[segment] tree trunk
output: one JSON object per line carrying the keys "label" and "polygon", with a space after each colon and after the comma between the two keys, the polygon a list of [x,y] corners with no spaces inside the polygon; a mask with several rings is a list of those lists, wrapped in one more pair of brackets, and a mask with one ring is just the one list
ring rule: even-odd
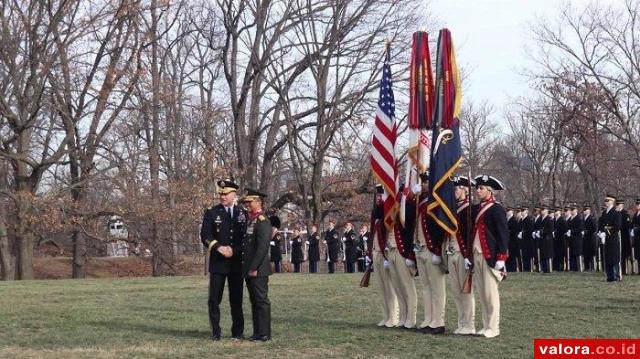
{"label": "tree trunk", "polygon": [[12,265],[11,254],[6,226],[5,214],[4,207],[2,203],[0,203],[0,275],[2,280],[9,280],[13,279],[13,270]]}
{"label": "tree trunk", "polygon": [[29,204],[25,203],[26,199],[22,196],[20,196],[17,205],[17,215],[16,238],[17,247],[16,270],[16,279],[23,280],[33,279],[33,237],[26,227],[26,214]]}
{"label": "tree trunk", "polygon": [[73,257],[72,274],[72,278],[81,279],[86,277],[86,255],[87,251],[86,238],[80,230],[77,229],[73,231],[72,240],[73,238]]}

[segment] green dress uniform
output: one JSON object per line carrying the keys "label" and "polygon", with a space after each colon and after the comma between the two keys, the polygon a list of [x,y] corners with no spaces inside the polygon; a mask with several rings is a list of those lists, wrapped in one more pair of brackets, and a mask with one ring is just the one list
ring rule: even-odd
{"label": "green dress uniform", "polygon": [[[252,339],[257,340],[269,340],[271,337],[271,315],[270,302],[268,298],[268,277],[271,273],[269,254],[272,227],[270,222],[265,215],[259,214],[254,217],[250,214],[250,219],[248,223],[243,246],[244,251],[243,256],[243,270],[252,308],[253,328],[253,334]],[[257,276],[253,277],[249,277],[249,271],[257,271]]]}

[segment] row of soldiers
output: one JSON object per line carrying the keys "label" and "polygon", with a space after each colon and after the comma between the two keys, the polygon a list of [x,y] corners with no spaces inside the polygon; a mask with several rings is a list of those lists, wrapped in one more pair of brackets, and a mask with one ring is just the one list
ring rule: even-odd
{"label": "row of soldiers", "polygon": [[[378,326],[405,328],[432,335],[439,335],[445,333],[445,311],[446,295],[445,282],[448,274],[451,294],[457,309],[457,327],[452,333],[459,335],[478,335],[488,338],[499,336],[500,305],[498,285],[506,276],[505,263],[508,257],[508,231],[505,208],[495,200],[494,191],[504,190],[504,185],[494,177],[485,175],[476,177],[472,180],[463,176],[453,179],[457,208],[450,209],[457,223],[457,230],[450,232],[438,224],[439,218],[427,210],[429,188],[427,174],[421,176],[422,184],[412,187],[406,202],[405,220],[403,224],[399,215],[385,219],[384,202],[385,191],[380,187],[372,215],[372,235],[370,240],[368,260],[372,261],[382,300],[382,311],[383,317]],[[422,297],[425,317],[421,324],[416,323],[417,292],[413,278],[417,274],[422,286]],[[475,331],[475,299],[473,287],[477,294],[481,306],[482,330]],[[480,203],[470,204],[468,188],[474,186]]]}
{"label": "row of soldiers", "polygon": [[[633,259],[640,260],[640,199],[636,200],[636,211],[632,217],[624,208],[624,201],[612,195],[606,195],[602,213],[599,219],[595,219],[590,205],[584,205],[579,213],[576,203],[560,207],[551,208],[544,204],[533,207],[533,214],[525,205],[518,208],[507,208],[507,219],[509,231],[509,249],[510,257],[505,266],[509,272],[529,272],[533,270],[545,273],[553,271],[590,271],[610,269],[607,281],[620,281],[622,273],[633,273]],[[608,243],[604,240],[608,236],[612,238]]]}
{"label": "row of soldiers", "polygon": [[[290,255],[290,261],[294,266],[293,271],[298,274],[301,270],[302,263],[308,260],[310,273],[318,273],[318,264],[321,260],[321,247],[325,248],[324,260],[328,263],[328,273],[335,273],[337,262],[343,262],[345,273],[361,272],[365,272],[365,257],[369,235],[368,226],[363,224],[357,236],[351,222],[347,222],[341,237],[335,227],[335,220],[331,218],[321,242],[318,228],[315,224],[311,226],[311,233],[305,239],[299,227],[292,230],[292,237],[289,241]],[[283,238],[282,232],[278,230],[281,226],[281,220],[276,216],[270,216],[271,224],[276,230],[271,242],[271,260],[274,264],[274,271],[278,273],[282,272],[282,246],[287,244]],[[305,256],[305,246],[306,248],[306,259]]]}

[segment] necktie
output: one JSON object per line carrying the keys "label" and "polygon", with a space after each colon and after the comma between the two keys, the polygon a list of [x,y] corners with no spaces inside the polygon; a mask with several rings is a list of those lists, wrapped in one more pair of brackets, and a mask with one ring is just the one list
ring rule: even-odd
{"label": "necktie", "polygon": [[232,213],[232,209],[233,208],[229,207],[227,209],[228,215],[229,213],[230,218],[233,218]]}

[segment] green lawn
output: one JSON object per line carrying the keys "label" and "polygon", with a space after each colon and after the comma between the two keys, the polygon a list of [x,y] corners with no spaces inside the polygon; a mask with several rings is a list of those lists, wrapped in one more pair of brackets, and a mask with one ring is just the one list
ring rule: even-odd
{"label": "green lawn", "polygon": [[[395,329],[380,329],[375,326],[379,319],[379,304],[374,279],[370,288],[358,289],[359,275],[338,274],[334,275],[283,274],[271,276],[270,289],[274,340],[267,343],[256,344],[249,342],[234,343],[228,339],[215,343],[208,340],[209,330],[206,305],[208,280],[204,277],[183,277],[13,282],[0,282],[0,357],[120,358],[131,357],[201,358],[206,357],[370,357],[497,358],[532,357],[532,340],[537,337],[640,337],[640,277],[626,277],[623,283],[606,284],[601,274],[563,274],[530,274],[524,275],[512,274],[501,286],[501,336],[494,339],[448,335],[436,337]],[[452,300],[447,301],[447,329],[455,329],[455,309]],[[222,310],[224,334],[229,335],[230,320],[226,294]],[[251,335],[250,305],[245,290],[245,335]],[[481,329],[478,305],[476,317],[477,328]],[[423,319],[419,307],[418,323]]]}

